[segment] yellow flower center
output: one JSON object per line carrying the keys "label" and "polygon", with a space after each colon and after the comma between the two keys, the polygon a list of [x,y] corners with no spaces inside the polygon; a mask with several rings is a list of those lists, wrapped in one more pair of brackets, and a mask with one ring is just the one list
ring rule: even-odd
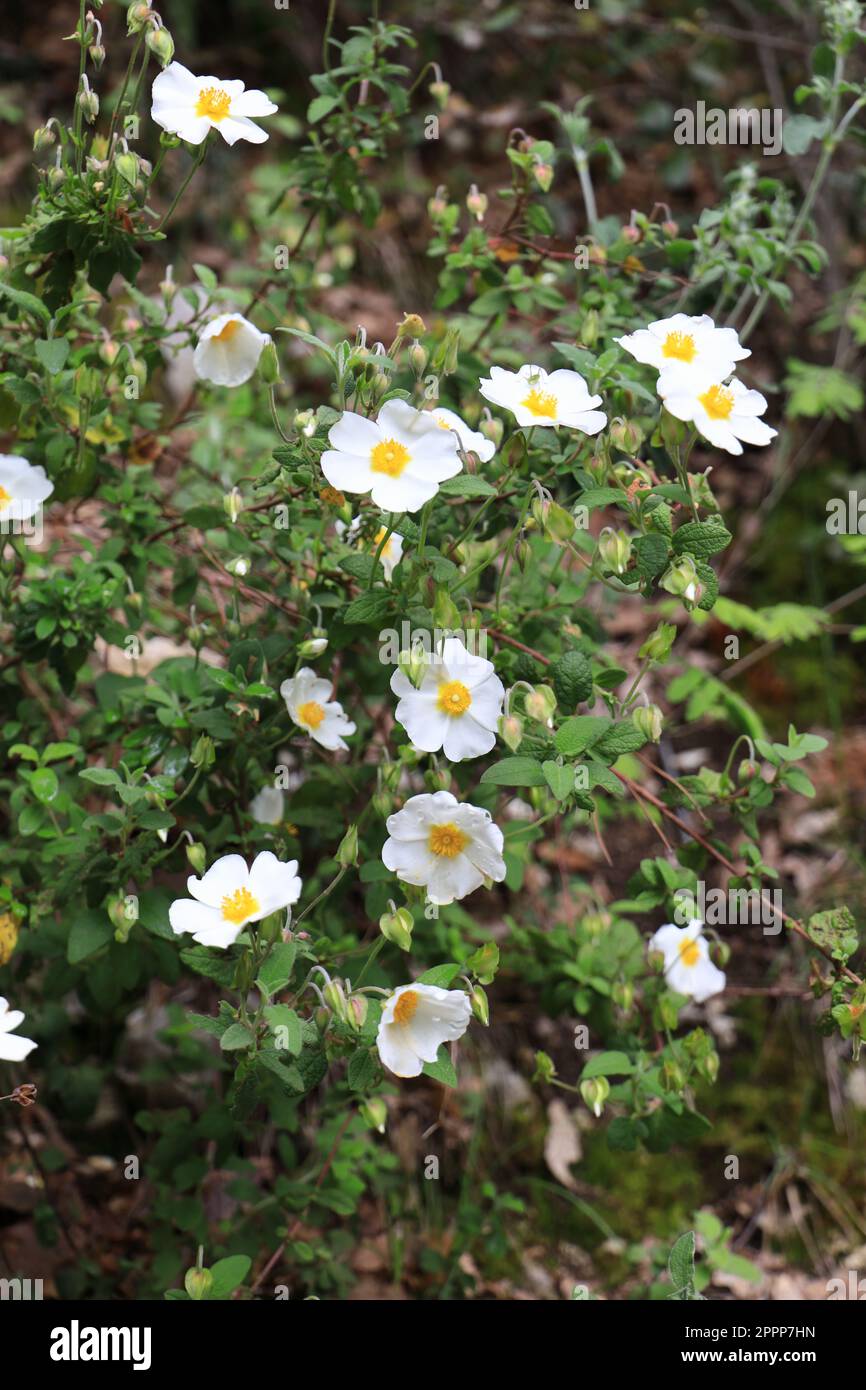
{"label": "yellow flower center", "polygon": [[440,683],[437,698],[437,708],[442,712],[452,717],[458,717],[463,715],[472,703],[471,694],[465,685],[458,681],[449,681]]}
{"label": "yellow flower center", "polygon": [[679,942],[678,949],[681,963],[688,968],[692,968],[697,965],[700,958],[700,950],[697,941],[692,939],[687,939]]}
{"label": "yellow flower center", "polygon": [[709,390],[698,397],[699,401],[703,406],[708,416],[715,420],[725,420],[729,418],[734,406],[734,397],[731,391],[720,385],[713,385]]}
{"label": "yellow flower center", "polygon": [[221,905],[223,919],[239,925],[246,921],[259,910],[260,905],[258,901],[246,887],[240,887],[231,894],[223,897]]}
{"label": "yellow flower center", "polygon": [[371,470],[377,473],[381,473],[395,478],[400,476],[409,462],[411,457],[408,449],[401,443],[393,439],[389,439],[381,442],[373,448],[371,455]]}
{"label": "yellow flower center", "polygon": [[11,503],[12,498],[9,492],[0,484],[0,509],[4,509]]}
{"label": "yellow flower center", "polygon": [[228,343],[232,341],[241,328],[241,322],[236,319],[230,319],[218,333],[214,334],[212,340],[215,342]]}
{"label": "yellow flower center", "polygon": [[693,337],[689,334],[677,331],[667,335],[662,347],[662,353],[667,358],[671,358],[686,363],[691,363],[697,355],[697,348]]}
{"label": "yellow flower center", "polygon": [[297,714],[298,722],[313,730],[317,729],[325,717],[325,711],[321,704],[315,701],[308,701],[298,707]]}
{"label": "yellow flower center", "polygon": [[418,1009],[419,997],[418,993],[412,990],[408,990],[401,994],[395,1005],[394,1014],[394,1021],[401,1026],[407,1026]]}
{"label": "yellow flower center", "polygon": [[454,858],[469,844],[471,838],[466,835],[454,823],[444,823],[432,827],[429,834],[428,847],[431,853],[441,857]]}
{"label": "yellow flower center", "polygon": [[557,399],[553,394],[540,391],[538,387],[533,387],[527,396],[522,402],[523,407],[536,417],[554,419],[557,412]]}
{"label": "yellow flower center", "polygon": [[220,87],[208,87],[201,90],[196,103],[195,114],[199,117],[206,117],[218,123],[230,114],[231,96]]}

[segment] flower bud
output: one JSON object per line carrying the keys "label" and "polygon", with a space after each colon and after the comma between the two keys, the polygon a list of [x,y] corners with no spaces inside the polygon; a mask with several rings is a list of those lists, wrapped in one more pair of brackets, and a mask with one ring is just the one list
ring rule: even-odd
{"label": "flower bud", "polygon": [[610,1094],[610,1083],[606,1077],[593,1077],[580,1083],[580,1093],[585,1103],[597,1118],[601,1116],[605,1102]]}
{"label": "flower bud", "polygon": [[579,338],[581,343],[588,348],[594,346],[598,339],[600,326],[600,318],[597,309],[590,309],[585,315],[579,330]]}
{"label": "flower bud", "polygon": [[451,90],[450,84],[442,80],[438,80],[431,83],[428,89],[441,110],[445,110]]}
{"label": "flower bud", "polygon": [[615,1005],[625,1013],[630,1013],[634,1005],[635,991],[634,986],[630,981],[618,980],[613,983],[611,990],[611,996]]}
{"label": "flower bud", "polygon": [[414,339],[422,335],[426,332],[426,326],[423,319],[417,314],[413,313],[409,313],[404,315],[402,322],[397,327],[397,336],[401,338],[410,336]]}
{"label": "flower bud", "polygon": [[546,1053],[542,1051],[538,1051],[535,1055],[535,1070],[532,1078],[533,1082],[549,1083],[556,1075],[556,1068],[552,1058]]}
{"label": "flower bud", "polygon": [[618,418],[612,422],[609,431],[609,439],[616,449],[631,456],[636,455],[643,441],[643,432],[637,424],[626,419]]}
{"label": "flower bud", "polygon": [[393,908],[379,917],[379,928],[384,938],[405,951],[409,951],[412,943],[412,933],[414,925],[414,920],[411,912],[404,907]]}
{"label": "flower bud", "polygon": [[148,49],[157,57],[163,69],[171,63],[175,50],[174,42],[170,33],[163,25],[157,28],[149,27],[145,37],[145,42]]}
{"label": "flower bud", "polygon": [[353,824],[349,826],[336,852],[335,859],[342,867],[349,867],[357,865],[359,844],[357,826]]}
{"label": "flower bud", "polygon": [[662,230],[666,236],[675,237],[679,231],[679,224],[675,221],[671,219],[666,219],[661,225]]}
{"label": "flower bud", "polygon": [[33,140],[33,151],[38,152],[52,147],[55,145],[57,137],[52,127],[48,126],[40,126],[34,131]]}
{"label": "flower bud", "polygon": [[626,572],[632,552],[632,540],[624,530],[615,531],[611,528],[606,528],[599,534],[598,545],[599,555],[605,566],[615,574],[621,575]]}
{"label": "flower bud", "polygon": [[713,1085],[717,1079],[720,1065],[718,1053],[714,1049],[697,1058],[696,1070],[703,1079]]}
{"label": "flower bud", "polygon": [[349,1026],[356,1032],[361,1032],[366,1021],[369,1005],[367,997],[362,994],[352,994],[347,1001],[347,1015],[346,1020]]}
{"label": "flower bud", "polygon": [[731,955],[731,950],[730,946],[726,941],[718,940],[713,940],[709,947],[709,952],[710,958],[719,968],[724,969],[729,962]]}
{"label": "flower bud", "polygon": [[621,228],[621,235],[624,240],[629,243],[634,244],[638,242],[642,239],[642,232],[636,227],[632,225],[626,225]]}
{"label": "flower bud", "polygon": [[163,279],[159,284],[159,289],[166,307],[171,303],[177,291],[178,286],[173,278],[173,266],[169,265],[166,269],[165,275]]}
{"label": "flower bud", "polygon": [[297,650],[300,657],[305,658],[315,658],[323,654],[326,650],[328,646],[328,639],[326,635],[316,635],[300,643]]}
{"label": "flower bud", "polygon": [[105,60],[106,54],[105,48],[101,43],[97,42],[90,45],[88,49],[88,54],[93,65],[96,70],[101,69]]}
{"label": "flower bud", "polygon": [[475,217],[478,222],[482,222],[488,207],[489,203],[488,197],[484,194],[479,192],[477,185],[473,183],[466,198],[466,207],[470,214]]}
{"label": "flower bud", "polygon": [[552,185],[554,172],[553,167],[550,163],[541,161],[534,164],[532,170],[533,176],[540,189],[546,193]]}
{"label": "flower bud", "polygon": [[238,556],[228,562],[226,567],[229,572],[238,578],[243,578],[250,572],[251,566],[249,559],[245,556]]}
{"label": "flower bud", "polygon": [[359,1113],[367,1125],[380,1133],[384,1133],[387,1119],[387,1107],[381,1097],[371,1097],[363,1102],[359,1108]]}
{"label": "flower bud", "polygon": [[662,1066],[660,1082],[663,1089],[668,1092],[681,1092],[685,1084],[685,1074],[681,1066],[674,1059],[667,1059]]}
{"label": "flower bud", "polygon": [[408,353],[409,361],[412,368],[416,375],[420,377],[426,366],[429,359],[429,355],[416,337],[413,341]]}
{"label": "flower bud", "polygon": [[532,516],[544,532],[546,538],[562,545],[570,540],[574,533],[575,523],[574,516],[559,504],[545,497],[536,496],[531,505]]}
{"label": "flower bud", "polygon": [[449,790],[451,786],[451,772],[447,767],[427,769],[424,774],[424,782],[429,791],[434,794],[438,791]]}
{"label": "flower bud", "polygon": [[740,784],[746,784],[754,779],[759,773],[759,766],[753,759],[743,759],[739,764],[737,774],[737,779]]}
{"label": "flower bud", "polygon": [[475,986],[470,997],[472,1014],[483,1026],[488,1027],[490,1018],[489,1003],[485,991],[479,986]]}
{"label": "flower bud", "polygon": [[50,191],[54,192],[58,190],[66,180],[66,174],[64,169],[58,164],[49,169],[46,173],[46,178]]}
{"label": "flower bud", "polygon": [[663,717],[661,709],[655,703],[645,706],[639,706],[632,712],[632,720],[634,724],[647,740],[656,743],[660,740],[663,728]]}
{"label": "flower bud", "polygon": [[268,340],[264,346],[258,361],[258,372],[265,384],[269,386],[273,386],[280,382],[280,363],[276,347],[272,339],[268,335]]}
{"label": "flower bud", "polygon": [[202,1267],[193,1267],[187,1270],[184,1280],[184,1287],[191,1300],[200,1301],[206,1298],[213,1285],[213,1276],[210,1270]]}
{"label": "flower bud", "polygon": [[196,741],[192,748],[190,755],[190,761],[194,768],[208,768],[214,764],[216,756],[214,743],[212,737],[202,733]]}
{"label": "flower bud", "polygon": [[699,603],[703,593],[703,587],[698,578],[694,558],[687,553],[682,555],[671,565],[659,581],[662,588],[680,598],[685,608],[690,611]]}
{"label": "flower bud", "polygon": [[198,876],[202,876],[205,871],[207,859],[207,853],[204,844],[197,842],[193,842],[186,845],[186,857],[190,865]]}
{"label": "flower bud", "polygon": [[150,18],[153,13],[148,3],[144,3],[144,0],[136,0],[127,11],[128,35],[139,31]]}
{"label": "flower bud", "polygon": [[484,416],[480,422],[479,427],[479,431],[484,437],[492,442],[498,447],[503,437],[504,427],[502,420],[489,416]]}
{"label": "flower bud", "polygon": [[517,716],[513,714],[501,716],[498,722],[498,732],[501,739],[512,752],[516,752],[522,742],[524,730],[523,721]]}
{"label": "flower bud", "polygon": [[347,1022],[348,1004],[342,982],[335,978],[326,985],[323,991],[323,997],[326,1005],[340,1021]]}
{"label": "flower bud", "polygon": [[88,123],[93,125],[99,112],[99,97],[89,86],[82,85],[77,96],[77,103]]}
{"label": "flower bud", "polygon": [[243,499],[239,490],[236,486],[223,496],[223,508],[226,516],[230,523],[234,525],[237,521],[243,509]]}
{"label": "flower bud", "polygon": [[637,657],[641,660],[649,660],[659,662],[665,661],[669,655],[677,632],[676,625],[667,623],[661,623],[639,649]]}
{"label": "flower bud", "polygon": [[556,695],[551,687],[543,685],[537,685],[527,696],[525,702],[526,713],[532,719],[549,727],[557,705]]}
{"label": "flower bud", "polygon": [[440,220],[448,210],[448,203],[444,185],[440,185],[437,189],[435,195],[428,200],[427,207],[428,214],[433,222]]}

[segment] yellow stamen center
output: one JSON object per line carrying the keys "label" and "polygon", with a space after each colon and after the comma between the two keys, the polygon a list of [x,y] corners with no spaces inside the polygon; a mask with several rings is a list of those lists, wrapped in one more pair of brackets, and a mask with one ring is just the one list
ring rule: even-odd
{"label": "yellow stamen center", "polygon": [[470,692],[465,685],[458,681],[449,681],[440,683],[437,698],[437,708],[442,712],[452,717],[462,716],[471,705],[472,701]]}
{"label": "yellow stamen center", "polygon": [[313,730],[317,729],[325,717],[325,711],[321,704],[315,701],[308,701],[297,708],[297,719],[299,723]]}
{"label": "yellow stamen center", "polygon": [[407,1026],[418,1009],[419,997],[418,993],[412,990],[407,990],[401,994],[395,1005],[394,1014],[394,1021],[401,1026]]}
{"label": "yellow stamen center", "polygon": [[713,385],[709,390],[698,397],[699,401],[703,406],[708,416],[714,420],[727,420],[733,411],[734,403],[734,397],[731,391],[720,385]]}
{"label": "yellow stamen center", "polygon": [[677,331],[667,335],[662,347],[663,356],[686,363],[691,363],[697,355],[697,348],[693,337],[689,334]]}
{"label": "yellow stamen center", "polygon": [[230,114],[231,96],[220,87],[208,87],[201,90],[196,103],[195,114],[199,117],[206,117],[218,123]]}
{"label": "yellow stamen center", "polygon": [[221,905],[223,919],[236,924],[240,924],[246,921],[259,910],[260,905],[258,901],[246,887],[240,887],[231,894],[223,897]]}
{"label": "yellow stamen center", "polygon": [[241,322],[236,319],[230,319],[219,332],[213,335],[213,342],[230,343],[242,327]]}
{"label": "yellow stamen center", "polygon": [[538,387],[533,387],[522,403],[523,407],[536,417],[554,419],[557,412],[557,399],[553,394],[540,391]]}
{"label": "yellow stamen center", "polygon": [[430,852],[438,856],[451,859],[459,855],[470,842],[470,838],[466,835],[453,823],[445,823],[431,827],[428,840],[428,845]]}
{"label": "yellow stamen center", "polygon": [[395,478],[400,476],[410,461],[411,456],[408,449],[401,443],[393,439],[388,439],[377,444],[373,449],[371,455],[371,470]]}
{"label": "yellow stamen center", "polygon": [[11,503],[12,499],[11,494],[0,484],[0,509],[4,509]]}
{"label": "yellow stamen center", "polygon": [[700,958],[700,950],[697,941],[691,939],[687,939],[679,942],[678,949],[681,963],[688,968],[692,968],[697,965]]}

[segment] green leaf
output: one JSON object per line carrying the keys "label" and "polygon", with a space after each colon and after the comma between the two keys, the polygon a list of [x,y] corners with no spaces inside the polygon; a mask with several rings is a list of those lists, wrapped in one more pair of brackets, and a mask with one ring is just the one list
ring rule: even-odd
{"label": "green leaf", "polygon": [[725,549],[732,540],[731,534],[720,520],[715,518],[704,522],[689,522],[677,528],[673,536],[673,548],[678,555],[687,552],[697,559],[701,559]]}
{"label": "green leaf", "polygon": [[254,1045],[255,1039],[247,1027],[240,1023],[234,1023],[223,1034],[220,1041],[221,1049],[225,1051],[233,1051],[246,1049]]}
{"label": "green leaf", "polygon": [[286,987],[292,976],[297,950],[297,942],[280,942],[274,946],[258,973],[257,983],[265,994],[272,997]]}
{"label": "green leaf", "polygon": [[47,307],[34,295],[28,292],[17,289],[7,284],[0,282],[0,296],[4,296],[17,307],[34,317],[38,318],[47,325],[51,320],[51,315]]}
{"label": "green leaf", "polygon": [[101,786],[115,786],[122,780],[116,771],[111,769],[94,767],[81,770],[78,775],[82,779]]}
{"label": "green leaf", "polygon": [[279,1037],[275,1037],[275,1051],[286,1052],[292,1056],[297,1056],[301,1053],[303,1039],[302,1022],[296,1012],[286,1005],[272,1005],[264,1008],[264,1015],[271,1031],[276,1034],[279,1029]]}
{"label": "green leaf", "polygon": [[106,913],[94,910],[82,910],[75,915],[67,943],[67,960],[70,965],[78,964],[102,948],[114,937],[114,926]]}
{"label": "green leaf", "polygon": [[539,760],[525,756],[515,756],[500,760],[485,771],[480,780],[482,784],[503,786],[532,787],[545,785],[545,777]]}
{"label": "green leaf", "polygon": [[448,989],[455,978],[461,970],[461,966],[456,963],[447,963],[429,969],[417,978],[417,983],[426,984]]}
{"label": "green leaf", "polygon": [[342,98],[338,95],[320,95],[313,99],[307,108],[307,121],[311,124],[315,124],[326,116],[340,104]]}
{"label": "green leaf", "polygon": [[696,1241],[694,1231],[690,1231],[678,1238],[669,1254],[668,1269],[674,1292],[671,1297],[675,1299],[686,1300],[694,1298],[694,1283],[695,1273],[694,1262]]}
{"label": "green leaf", "polygon": [[361,595],[350,603],[346,609],[343,618],[346,624],[380,626],[390,612],[392,600],[389,594],[380,590],[371,590]]}
{"label": "green leaf", "polygon": [[241,1285],[251,1269],[252,1262],[250,1258],[244,1255],[237,1255],[218,1260],[210,1269],[213,1281],[208,1294],[208,1300],[225,1300]]}
{"label": "green leaf", "polygon": [[35,340],[34,349],[37,358],[50,375],[56,375],[61,371],[67,360],[70,349],[70,343],[65,337],[47,340]]}
{"label": "green leaf", "polygon": [[549,787],[556,799],[562,801],[566,799],[574,789],[575,779],[574,767],[549,760],[542,763],[542,771]]}
{"label": "green leaf", "polygon": [[53,770],[47,767],[42,767],[34,772],[30,779],[30,788],[33,794],[41,804],[46,805],[55,800],[59,791],[59,781]]}
{"label": "green leaf", "polygon": [[625,753],[637,751],[647,742],[646,736],[630,721],[624,721],[611,727],[600,740],[593,745],[593,755],[608,760],[614,760]]}
{"label": "green leaf", "polygon": [[195,972],[213,980],[224,988],[230,987],[233,983],[237,960],[222,953],[215,954],[207,947],[197,945],[180,951],[181,961]]}
{"label": "green leaf", "polygon": [[643,580],[652,580],[666,568],[669,556],[669,548],[666,540],[662,535],[652,533],[638,537],[634,545],[637,572]]}
{"label": "green leaf", "polygon": [[560,707],[567,712],[573,711],[577,704],[589,700],[593,687],[592,666],[590,660],[583,652],[573,650],[564,653],[552,665],[549,672],[552,685]]}
{"label": "green leaf", "polygon": [[566,757],[573,757],[579,755],[592,746],[612,727],[612,721],[604,717],[584,715],[585,716],[573,716],[565,721],[556,733],[554,740],[557,750]]}
{"label": "green leaf", "polygon": [[445,1043],[440,1048],[436,1061],[432,1063],[426,1063],[423,1068],[423,1073],[427,1076],[442,1083],[443,1085],[454,1088],[458,1085],[458,1078]]}
{"label": "green leaf", "polygon": [[492,497],[497,495],[496,489],[484,479],[476,475],[460,474],[441,483],[439,487],[440,494],[470,498]]}
{"label": "green leaf", "polygon": [[625,1076],[632,1075],[635,1070],[635,1065],[625,1053],[617,1051],[606,1051],[589,1060],[581,1072],[581,1081],[601,1076]]}
{"label": "green leaf", "polygon": [[350,1058],[347,1075],[347,1080],[350,1091],[361,1092],[368,1090],[375,1080],[378,1069],[377,1063],[372,1052],[369,1048],[360,1048]]}

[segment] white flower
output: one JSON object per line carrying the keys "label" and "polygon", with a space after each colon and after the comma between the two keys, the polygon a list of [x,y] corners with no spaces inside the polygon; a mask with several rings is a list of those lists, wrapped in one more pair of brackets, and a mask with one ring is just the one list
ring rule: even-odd
{"label": "white flower", "polygon": [[268,134],[249,118],[274,114],[278,109],[263,92],[253,89],[245,91],[243,82],[238,80],[223,80],[211,76],[197,77],[176,60],[158,74],[153,83],[151,117],[159,126],[190,144],[200,145],[212,129],[217,129],[229,146],[242,139],[261,144],[268,139]]}
{"label": "white flower", "polygon": [[751,355],[749,350],[742,346],[734,328],[717,328],[709,315],[693,316],[675,314],[669,318],[650,323],[647,328],[614,340],[640,362],[656,367],[660,373],[658,388],[660,395],[665,396],[668,373],[677,372],[681,375],[691,371],[719,380],[726,378],[734,371],[735,363]]}
{"label": "white flower", "polygon": [[22,1011],[10,1010],[7,999],[0,997],[0,1060],[18,1062],[23,1061],[37,1045],[35,1041],[19,1035],[13,1036],[13,1030],[19,1027],[26,1017]]}
{"label": "white flower", "polygon": [[320,460],[323,474],[332,486],[343,492],[358,493],[371,492],[373,502],[383,510],[391,512],[415,512],[437,493],[439,483],[461,472],[462,465],[453,433],[440,428],[430,414],[416,410],[405,401],[392,399],[383,406],[376,422],[347,410],[329,432],[329,441],[334,447],[323,454]]}
{"label": "white flower", "polygon": [[561,368],[550,373],[537,365],[525,365],[516,373],[493,366],[489,378],[480,380],[479,391],[489,402],[511,410],[520,426],[550,426],[561,425],[579,430],[589,435],[597,434],[607,423],[606,414],[594,408],[602,403],[602,396],[590,396],[583,377],[575,371]]}
{"label": "white flower", "polygon": [[0,525],[12,521],[21,522],[29,520],[35,515],[41,505],[54,491],[54,485],[47,477],[42,465],[34,465],[21,456],[0,454]]}
{"label": "white flower", "polygon": [[297,874],[298,860],[281,863],[271,851],[264,851],[256,856],[249,869],[243,856],[232,854],[219,858],[200,879],[190,875],[186,884],[191,897],[175,900],[169,908],[169,921],[175,934],[191,933],[194,940],[203,945],[225,948],[233,943],[248,923],[259,921],[272,913],[296,903],[300,895],[302,883]]}
{"label": "white flower", "polygon": [[747,388],[736,378],[726,385],[716,379],[700,379],[690,374],[676,378],[672,375],[666,382],[665,408],[678,419],[693,423],[703,437],[715,446],[735,455],[743,454],[742,442],[755,445],[767,445],[778,433],[758,418],[767,409],[767,401],[761,393]]}
{"label": "white flower", "polygon": [[441,653],[430,656],[418,689],[401,670],[395,670],[390,681],[392,692],[399,697],[394,717],[406,730],[415,747],[425,752],[435,752],[441,748],[452,763],[489,753],[495,744],[497,723],[502,711],[504,688],[490,661],[470,654],[460,639],[452,637],[444,641]]}
{"label": "white flower", "polygon": [[476,454],[481,463],[491,461],[496,451],[496,445],[481,433],[471,429],[459,415],[449,409],[437,406],[429,412],[440,428],[455,431],[464,452]]}
{"label": "white flower", "polygon": [[413,983],[398,988],[389,997],[383,1008],[377,1034],[377,1047],[382,1064],[395,1075],[405,1078],[420,1076],[424,1063],[435,1062],[441,1044],[459,1039],[467,1030],[471,1015],[471,1004],[467,994],[459,990],[449,990],[421,983]]}
{"label": "white flower", "polygon": [[506,868],[502,853],[504,841],[501,830],[494,824],[488,812],[469,803],[460,804],[450,792],[439,791],[433,794],[424,793],[411,797],[399,812],[390,816],[386,823],[389,836],[382,849],[382,862],[404,882],[426,888],[429,901],[443,906],[463,898],[480,886],[486,877],[498,882],[504,880]]}
{"label": "white flower", "polygon": [[293,678],[285,679],[279,688],[292,720],[322,746],[331,751],[346,750],[347,746],[342,737],[356,733],[356,725],[347,718],[340,703],[331,700],[332,682],[319,676],[310,668],[302,667]]}
{"label": "white flower", "polygon": [[[361,517],[356,517],[348,527],[342,522],[338,520],[335,525],[336,532],[349,543],[375,557],[383,540],[387,533],[387,527],[381,525],[372,537],[366,540],[360,535],[363,522]],[[402,559],[404,538],[393,530],[379,553],[379,561],[383,568],[386,581],[391,582],[393,571]]]}
{"label": "white flower", "polygon": [[669,923],[658,929],[649,942],[649,950],[661,952],[664,958],[665,978],[670,988],[678,994],[692,997],[699,1004],[725,989],[726,975],[710,961],[707,940],[702,936],[703,922],[696,917],[683,928]]}
{"label": "white flower", "polygon": [[194,371],[199,379],[223,386],[235,387],[249,380],[255,370],[264,347],[272,341],[269,335],[263,333],[239,313],[225,313],[212,320],[203,328],[194,353]]}
{"label": "white flower", "polygon": [[261,824],[278,824],[282,821],[284,813],[284,794],[279,788],[269,785],[262,788],[253,799],[249,806],[249,813],[255,821]]}

